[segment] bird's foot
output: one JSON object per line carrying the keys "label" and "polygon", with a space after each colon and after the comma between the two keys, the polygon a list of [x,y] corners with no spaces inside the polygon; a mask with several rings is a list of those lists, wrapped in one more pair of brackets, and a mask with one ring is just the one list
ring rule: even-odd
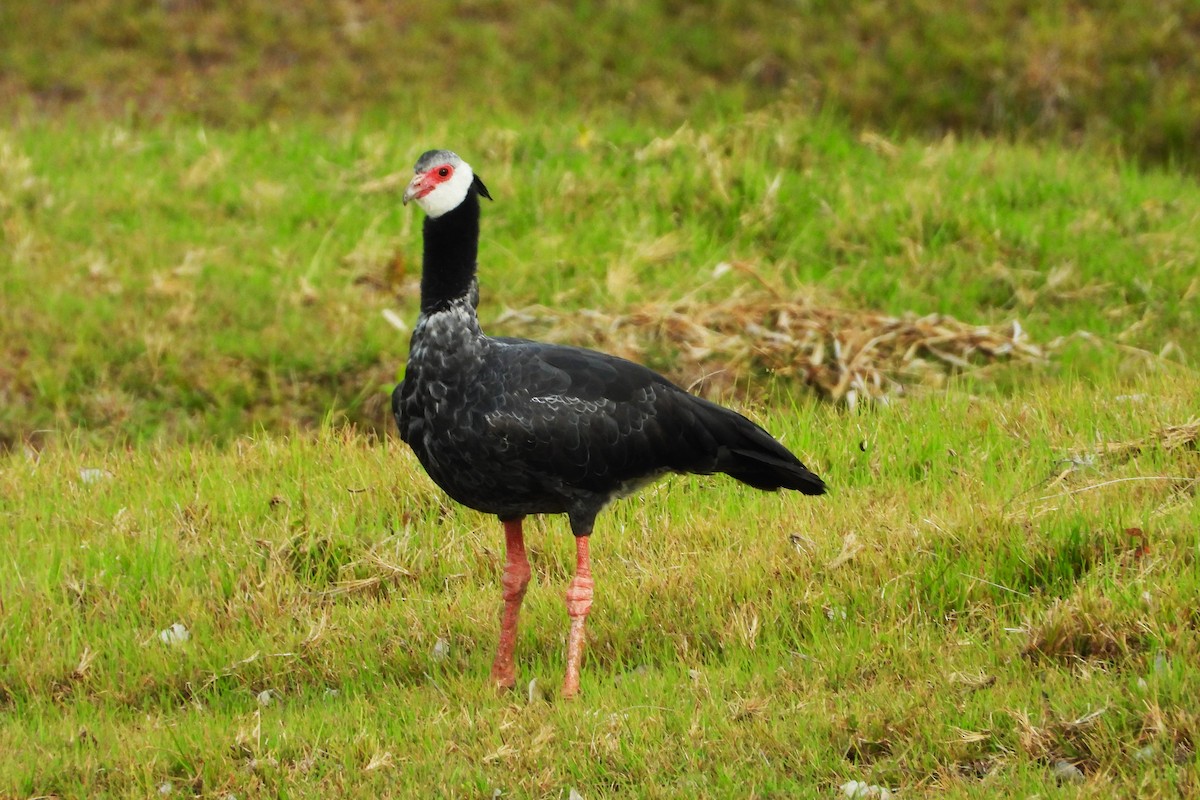
{"label": "bird's foot", "polygon": [[511,660],[508,664],[503,664],[498,661],[492,665],[490,681],[499,693],[503,693],[513,689],[516,685],[515,668]]}

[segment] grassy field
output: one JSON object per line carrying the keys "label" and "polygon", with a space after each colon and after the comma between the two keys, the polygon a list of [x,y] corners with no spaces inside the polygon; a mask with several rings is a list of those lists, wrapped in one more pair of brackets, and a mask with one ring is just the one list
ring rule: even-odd
{"label": "grassy field", "polygon": [[[384,321],[385,309],[412,323],[416,316],[421,224],[400,208],[394,186],[425,147],[453,144],[473,161],[498,198],[487,206],[483,246],[484,320],[533,304],[615,311],[649,300],[719,300],[764,282],[774,294],[849,308],[950,314],[968,323],[1020,322],[1042,345],[1087,330],[1099,341],[1071,341],[1051,368],[1101,378],[1143,358],[1126,347],[1185,361],[1198,323],[1200,193],[1186,177],[1110,165],[1088,153],[943,140],[930,144],[863,138],[786,105],[698,130],[633,127],[617,119],[538,130],[446,124],[421,130],[341,126],[212,131],[183,124],[135,130],[116,125],[33,124],[10,129],[0,140],[0,187],[5,239],[0,285],[11,313],[0,315],[0,370],[6,397],[0,408],[0,444],[7,446],[70,429],[107,442],[224,440],[257,428],[284,432],[331,415],[377,431],[388,428],[385,392],[401,371],[408,335]],[[690,384],[670,350],[649,353],[651,363]],[[713,277],[718,263],[739,263],[758,278],[737,270]],[[503,333],[526,333],[513,322]]]}
{"label": "grassy field", "polygon": [[[16,0],[0,13],[0,315],[0,797],[573,797],[840,797],[851,780],[912,797],[1172,797],[1200,795],[1200,375],[1200,191],[1194,177],[1199,19],[1188,0],[1163,0],[1150,13],[1115,3],[778,3],[428,4],[199,2],[48,4]],[[573,546],[562,518],[527,526],[534,577],[522,614],[517,692],[498,697],[486,684],[498,627],[503,540],[498,522],[450,503],[393,434],[386,408],[417,312],[421,217],[397,202],[416,155],[433,146],[450,146],[471,162],[497,199],[484,207],[481,318],[489,332],[618,347],[760,420],[831,485],[825,498],[761,494],[721,478],[672,478],[601,514],[592,549],[597,586],[579,702],[559,700]],[[869,347],[858,355],[904,387],[881,402],[831,403],[813,389],[811,349],[786,362],[754,343],[779,332],[781,309],[839,312],[820,347],[832,353],[853,338],[856,318],[942,315],[988,332],[1020,326],[1039,359],[971,357],[951,370],[927,340],[901,365]],[[707,347],[670,337],[661,310],[734,319]]]}
{"label": "grassy field", "polygon": [[340,117],[401,120],[423,126],[440,118],[470,116],[480,125],[500,114],[537,122],[548,116],[560,122],[603,108],[618,108],[624,119],[671,125],[773,105],[781,99],[847,119],[853,126],[933,136],[966,129],[1003,137],[1095,142],[1149,162],[1200,165],[1200,9],[1193,0],[1154,0],[1150,3],[1002,0],[966,4],[949,0],[844,3],[819,0],[709,0],[702,3],[661,0],[558,3],[545,0],[460,0],[456,2],[276,0],[162,0],[105,0],[68,4],[10,0],[0,7],[0,109],[16,114],[44,111],[136,121],[185,117],[215,126]]}
{"label": "grassy field", "polygon": [[[1187,348],[1195,340],[1198,192],[1189,181],[1057,150],[970,142],[888,142],[781,110],[705,129],[651,133],[620,124],[532,133],[435,127],[416,142],[399,131],[333,127],[212,132],[181,124],[143,131],[46,123],[8,130],[3,141],[5,421],[10,451],[0,467],[0,502],[10,579],[0,584],[0,793],[17,796],[322,796],[383,793],[505,796],[835,796],[849,779],[920,795],[1041,795],[1066,782],[1085,795],[1172,796],[1197,789],[1199,534],[1196,379]],[[518,649],[522,692],[499,698],[485,687],[499,599],[501,540],[496,522],[449,504],[381,424],[385,387],[401,368],[406,337],[382,318],[386,308],[412,324],[419,227],[387,188],[426,144],[452,143],[471,158],[498,198],[485,209],[483,319],[535,302],[586,310],[695,293],[719,305],[747,276],[711,276],[718,261],[745,261],[774,288],[846,306],[949,314],[980,323],[1019,319],[1052,353],[1045,367],[1001,366],[856,412],[818,401],[795,382],[748,372],[733,396],[827,478],[832,494],[815,500],[759,494],[717,479],[674,479],[602,516],[594,547],[598,584],[581,703],[558,703],[571,544],[562,519],[539,523],[531,537],[535,572]]]}
{"label": "grassy field", "polygon": [[[559,797],[574,787],[584,796],[834,796],[847,780],[862,780],[915,795],[1021,796],[1056,792],[1060,760],[1075,766],[1084,796],[1178,796],[1197,791],[1197,542],[1196,441],[1171,448],[1160,430],[1195,413],[1194,380],[1154,375],[1132,380],[1117,397],[1076,381],[1041,383],[1013,397],[984,399],[954,389],[860,416],[805,402],[760,416],[829,480],[833,493],[816,501],[746,492],[717,479],[678,479],[617,506],[600,520],[594,548],[598,590],[580,703],[555,702],[566,624],[561,597],[571,569],[571,540],[561,519],[535,526],[530,537],[535,575],[518,644],[521,693],[499,698],[485,687],[495,629],[502,550],[496,522],[450,504],[430,485],[404,446],[348,432],[240,439],[230,446],[112,451],[57,446],[34,460],[13,457],[0,473],[6,531],[0,777],[5,794],[20,796],[334,796],[371,794]],[[176,622],[187,628],[188,641],[169,645],[161,639]]]}

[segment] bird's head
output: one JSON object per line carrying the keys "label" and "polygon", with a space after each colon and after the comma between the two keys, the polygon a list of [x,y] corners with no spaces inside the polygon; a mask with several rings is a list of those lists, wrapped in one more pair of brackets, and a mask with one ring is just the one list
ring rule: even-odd
{"label": "bird's head", "polygon": [[430,150],[421,155],[414,168],[415,175],[403,194],[402,203],[406,204],[411,200],[415,201],[430,218],[437,218],[459,206],[473,189],[484,198],[492,199],[485,185],[473,172],[470,166],[456,154],[447,150]]}

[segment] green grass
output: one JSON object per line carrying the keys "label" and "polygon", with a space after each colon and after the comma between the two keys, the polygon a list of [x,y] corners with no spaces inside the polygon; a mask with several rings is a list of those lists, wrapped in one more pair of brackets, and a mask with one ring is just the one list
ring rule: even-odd
{"label": "green grass", "polygon": [[[1000,384],[958,382],[870,413],[848,414],[765,378],[750,408],[831,482],[832,495],[818,500],[761,495],[717,479],[674,480],[616,507],[601,519],[595,546],[600,597],[591,624],[582,703],[552,702],[560,676],[571,541],[560,519],[538,524],[531,535],[536,575],[519,644],[521,676],[548,688],[549,701],[494,696],[486,687],[502,557],[497,523],[447,503],[396,441],[304,424],[383,406],[383,386],[401,365],[404,340],[379,317],[385,307],[412,319],[417,228],[391,195],[357,190],[412,160],[399,134],[351,129],[206,133],[185,125],[138,132],[46,124],[10,131],[5,144],[5,333],[12,449],[0,472],[10,580],[2,585],[0,790],[13,795],[140,796],[170,783],[176,793],[311,796],[388,792],[557,796],[572,786],[587,795],[833,794],[846,779],[963,796],[1052,792],[1056,760],[1078,764],[1085,793],[1163,795],[1196,788],[1196,450],[1150,444],[1133,457],[1075,455],[1194,418],[1195,381],[1185,349],[1163,360],[1143,353],[1194,338],[1195,188],[1167,174],[1112,168],[1075,154],[983,144],[904,144],[882,156],[835,126],[780,115],[653,139],[616,123],[587,134],[436,131],[435,141],[461,141],[499,198],[487,208],[484,318],[531,301],[600,308],[690,291],[718,260],[744,259],[780,287],[805,287],[843,305],[945,312],[986,322],[1018,317],[1044,341],[1087,327],[1102,340],[1059,350],[1047,371],[1002,371]],[[171,648],[158,635],[180,621],[192,638]],[[729,277],[698,289],[716,302],[735,285]],[[764,183],[776,173],[786,202],[765,203]]]}
{"label": "green grass", "polygon": [[[1018,399],[973,397],[953,387],[876,413],[851,415],[825,404],[775,408],[761,417],[831,483],[825,499],[760,494],[719,479],[674,479],[603,514],[594,540],[597,593],[580,703],[553,702],[563,667],[563,592],[571,571],[571,540],[562,519],[535,524],[529,536],[534,573],[517,650],[522,687],[535,678],[550,700],[495,696],[486,686],[496,626],[502,547],[497,522],[451,504],[433,488],[402,444],[346,432],[242,439],[227,447],[102,450],[67,444],[5,462],[0,475],[8,579],[0,588],[5,624],[0,642],[0,791],[17,796],[142,796],[167,783],[183,794],[313,796],[376,794],[558,796],[573,786],[586,796],[832,795],[845,780],[860,779],[919,795],[1008,796],[1055,792],[1054,760],[1079,764],[1087,796],[1170,796],[1196,788],[1197,605],[1200,515],[1195,449],[1151,446],[1132,458],[1098,457],[1057,480],[1069,452],[1142,436],[1194,414],[1194,381],[1148,374],[1127,386],[1140,400],[1097,397],[1091,385],[1071,380],[1034,385]],[[180,621],[192,635],[182,646],[162,644],[158,633]],[[1150,550],[1140,555],[1130,527],[1143,528]],[[439,638],[450,644],[446,658],[433,655]],[[94,483],[80,479],[88,469],[105,471]]]}
{"label": "green grass", "polygon": [[[0,130],[0,538],[0,797],[484,796],[527,797],[836,797],[850,779],[922,796],[1178,797],[1200,793],[1200,568],[1197,439],[1165,430],[1196,421],[1200,188],[1171,168],[1194,138],[1195,18],[1185,3],[1161,3],[1158,17],[1116,7],[995,3],[969,13],[932,4],[818,4],[785,15],[776,4],[420,5],[293,4],[289,10],[183,3],[15,4],[1,9],[0,90],[12,121]],[[1045,367],[1002,366],[913,389],[888,405],[831,406],[778,375],[739,373],[725,399],[764,423],[830,483],[823,499],[761,494],[719,478],[675,478],[616,505],[599,518],[593,548],[597,587],[579,703],[559,701],[572,547],[564,519],[530,523],[533,576],[518,643],[519,693],[499,697],[486,686],[500,607],[501,536],[498,522],[450,503],[390,431],[386,395],[402,370],[407,337],[384,318],[416,319],[420,216],[396,202],[414,158],[428,146],[452,146],[475,166],[497,199],[485,208],[481,316],[492,334],[525,334],[503,311],[537,304],[615,312],[687,295],[717,304],[760,278],[773,291],[850,309],[947,314],[978,324],[1018,320],[1051,354]],[[650,363],[689,383],[668,351],[650,351]],[[1078,786],[1054,775],[1064,760],[1081,770]],[[178,622],[191,636],[174,646],[159,637]],[[1059,133],[1088,140],[1083,150],[1051,144]],[[1125,148],[1159,168],[1112,156]],[[878,131],[937,131],[920,140]]]}
{"label": "green grass", "polygon": [[[416,315],[421,225],[399,207],[395,191],[361,191],[408,167],[426,146],[452,145],[474,164],[497,198],[487,206],[481,256],[485,324],[507,309],[538,303],[619,311],[642,299],[721,299],[747,280],[742,272],[711,278],[720,262],[745,263],[781,292],[815,292],[824,303],[892,312],[941,312],[978,324],[1018,319],[1042,344],[1086,330],[1104,344],[1073,341],[1058,367],[1100,380],[1144,360],[1122,346],[1187,361],[1197,323],[1200,193],[1193,181],[1170,173],[1113,166],[1086,153],[982,143],[861,142],[838,124],[804,117],[787,105],[701,130],[640,129],[618,120],[529,130],[445,124],[421,132],[349,125],[210,131],[181,123],[146,129],[42,121],[12,128],[0,137],[0,206],[4,221],[0,284],[11,312],[0,316],[0,349],[6,401],[0,408],[0,442],[43,441],[48,430],[83,430],[102,441],[223,440],[256,429],[287,431],[316,424],[327,414],[379,431],[389,427],[385,392],[401,371],[407,336],[384,321],[389,308],[411,324]],[[651,360],[670,372],[669,352]]]}
{"label": "green grass", "polygon": [[9,0],[0,10],[0,108],[11,113],[59,113],[133,119],[190,118],[218,126],[342,116],[392,119],[423,128],[441,118],[469,116],[480,124],[498,116],[540,120],[548,111],[560,119],[615,108],[626,118],[663,126],[769,106],[782,97],[850,120],[854,126],[924,134],[966,130],[1007,137],[1090,140],[1155,163],[1186,163],[1195,168],[1200,124],[1200,12],[1193,0],[1157,0],[1148,6],[1114,2],[997,0],[971,4],[942,0],[849,3],[784,0],[741,0],[553,3],[498,0],[436,3],[297,0],[288,3],[104,0],[66,5],[31,0]]}

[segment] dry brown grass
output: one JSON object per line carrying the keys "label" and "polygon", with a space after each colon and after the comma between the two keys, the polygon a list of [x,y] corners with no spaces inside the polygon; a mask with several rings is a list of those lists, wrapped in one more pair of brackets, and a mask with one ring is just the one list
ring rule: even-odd
{"label": "dry brown grass", "polygon": [[1190,447],[1194,449],[1200,448],[1200,417],[1194,417],[1181,424],[1165,426],[1156,429],[1146,436],[1126,441],[1115,441],[1103,443],[1099,448],[1091,448],[1087,451],[1075,453],[1075,457],[1081,458],[1089,454],[1098,454],[1120,459],[1136,456],[1148,448],[1159,447],[1167,451]]}
{"label": "dry brown grass", "polygon": [[689,298],[673,303],[647,302],[622,315],[595,310],[565,311],[539,306],[507,311],[497,324],[544,339],[596,347],[636,361],[646,361],[650,352],[668,350],[675,353],[675,377],[696,384],[726,383],[751,370],[798,379],[827,399],[853,406],[861,400],[885,401],[909,386],[939,384],[950,374],[980,370],[998,362],[1037,364],[1047,361],[1047,350],[1033,341],[1016,320],[1002,325],[976,325],[944,315],[893,314],[825,305],[801,295],[783,297],[766,289],[739,293],[720,303]]}
{"label": "dry brown grass", "polygon": [[1099,764],[1094,752],[1093,735],[1098,722],[1102,720],[1106,710],[1101,708],[1074,719],[1049,718],[1035,721],[1025,712],[1012,712],[1017,727],[1020,749],[1030,757],[1056,765],[1056,771],[1060,763],[1072,765],[1087,774],[1094,772]]}
{"label": "dry brown grass", "polygon": [[1083,595],[1057,601],[1048,611],[1044,620],[1031,631],[1031,638],[1023,653],[1033,660],[1051,659],[1067,662],[1088,662],[1111,663],[1120,661],[1142,651],[1147,637],[1146,623],[1130,612],[1117,609],[1111,600],[1101,597]]}

